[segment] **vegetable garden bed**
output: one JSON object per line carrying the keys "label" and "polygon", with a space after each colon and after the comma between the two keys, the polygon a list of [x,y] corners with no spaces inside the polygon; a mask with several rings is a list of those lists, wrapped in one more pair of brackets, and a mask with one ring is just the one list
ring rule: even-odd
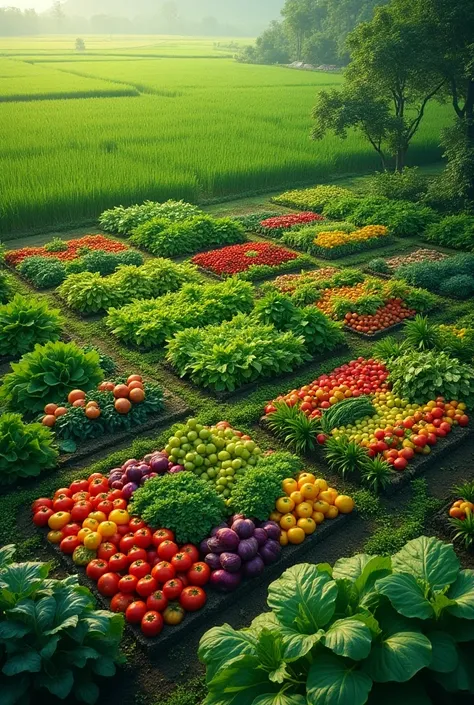
{"label": "vegetable garden bed", "polygon": [[400,322],[387,327],[372,334],[365,333],[361,331],[358,331],[344,324],[344,329],[348,332],[356,335],[366,340],[376,340],[382,337],[388,333],[394,332],[401,329],[404,325],[404,321],[414,318],[415,313],[414,315],[407,318]]}

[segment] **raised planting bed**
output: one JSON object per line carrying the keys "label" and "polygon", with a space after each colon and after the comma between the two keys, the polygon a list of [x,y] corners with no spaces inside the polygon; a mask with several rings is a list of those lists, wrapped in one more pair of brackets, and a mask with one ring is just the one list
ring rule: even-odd
{"label": "raised planting bed", "polygon": [[305,225],[312,223],[321,222],[325,220],[324,216],[316,213],[308,212],[303,213],[287,214],[283,215],[274,213],[258,213],[245,216],[236,217],[235,220],[241,223],[248,231],[259,234],[272,239],[279,239],[283,233],[289,230],[301,228]]}
{"label": "raised planting bed", "polygon": [[[77,573],[98,597],[104,607],[123,611],[132,600],[149,601],[148,610],[153,606],[148,596],[154,594],[155,608],[167,621],[170,613],[181,616],[174,627],[168,621],[158,636],[146,637],[127,614],[130,628],[140,644],[149,648],[164,649],[205,622],[210,614],[221,611],[254,588],[267,583],[348,521],[354,506],[352,498],[340,496],[334,489],[331,496],[333,511],[318,525],[308,518],[284,532],[275,520],[262,518],[263,514],[273,515],[272,508],[277,498],[284,496],[288,481],[315,495],[328,484],[301,470],[304,464],[297,458],[281,452],[266,457],[251,439],[222,422],[213,427],[204,427],[191,420],[170,438],[164,450],[150,454],[141,460],[131,459],[105,476],[96,474],[76,481],[50,498],[40,498],[32,506],[33,523],[45,532],[45,537],[66,568]],[[261,518],[252,521],[242,514],[233,515],[228,505],[232,490],[241,488],[238,494],[232,494],[234,506],[252,506]],[[185,596],[189,590],[200,597],[195,611],[186,605]],[[193,463],[183,456],[187,443],[194,446]],[[181,580],[185,575],[189,582],[187,591]],[[206,461],[211,463],[217,474],[211,476],[211,468]],[[155,592],[160,589],[167,600]],[[174,464],[181,459],[185,466]],[[336,508],[340,502],[341,516]]]}
{"label": "raised planting bed", "polygon": [[224,278],[236,275],[240,278],[252,281],[264,278],[285,271],[296,271],[303,268],[316,266],[314,261],[306,255],[302,255],[283,247],[266,242],[252,242],[241,245],[235,245],[199,254],[192,258],[192,262],[205,272]]}
{"label": "raised planting bed", "polygon": [[366,271],[377,276],[388,278],[394,274],[399,267],[411,264],[426,262],[433,262],[445,260],[449,256],[437,250],[423,248],[419,248],[408,254],[398,255],[386,258],[379,258],[369,261],[366,266]]}

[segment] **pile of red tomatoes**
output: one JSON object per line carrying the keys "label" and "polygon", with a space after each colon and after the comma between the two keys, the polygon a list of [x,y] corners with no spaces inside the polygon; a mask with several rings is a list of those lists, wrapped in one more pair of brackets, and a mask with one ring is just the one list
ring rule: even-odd
{"label": "pile of red tomatoes", "polygon": [[53,498],[39,498],[32,504],[33,520],[36,526],[49,528],[48,539],[51,543],[58,544],[61,551],[71,556],[75,564],[84,566],[88,577],[97,583],[98,592],[111,600],[110,609],[115,612],[122,612],[129,623],[141,626],[142,633],[148,637],[157,636],[166,624],[176,625],[182,622],[187,612],[197,611],[205,605],[207,597],[203,587],[210,579],[210,567],[204,562],[199,561],[199,549],[193,544],[177,545],[173,532],[167,529],[152,530],[140,517],[130,517],[122,490],[110,489],[107,478],[95,472],[89,478],[72,482],[70,486],[58,489]]}
{"label": "pile of red tomatoes", "polygon": [[406,319],[413,317],[416,313],[415,309],[411,309],[400,299],[391,299],[382,306],[373,315],[367,314],[347,313],[344,322],[348,327],[357,332],[369,335],[373,335],[399,323]]}

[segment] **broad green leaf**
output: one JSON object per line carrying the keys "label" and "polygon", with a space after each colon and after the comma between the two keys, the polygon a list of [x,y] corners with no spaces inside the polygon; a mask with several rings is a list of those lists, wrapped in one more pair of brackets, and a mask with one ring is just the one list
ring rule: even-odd
{"label": "broad green leaf", "polygon": [[282,661],[278,667],[273,670],[269,672],[268,676],[270,681],[274,683],[282,684],[289,676],[289,672],[288,672],[286,663]]}
{"label": "broad green leaf", "polygon": [[447,595],[450,599],[455,600],[457,604],[447,608],[449,613],[457,617],[470,620],[474,620],[474,570],[461,570],[454,584],[450,588]]}
{"label": "broad green leaf", "polygon": [[449,598],[446,594],[442,593],[437,593],[433,599],[431,599],[431,604],[436,618],[438,619],[444,610],[445,610],[449,607],[453,607],[456,605],[456,601]]}
{"label": "broad green leaf", "polygon": [[64,654],[64,662],[68,664],[73,665],[81,669],[86,666],[87,661],[92,660],[98,659],[100,655],[98,651],[88,646],[81,646],[73,650]]}
{"label": "broad green leaf", "polygon": [[361,574],[357,578],[354,585],[359,594],[359,605],[368,607],[378,598],[373,594],[376,581],[390,574],[391,572],[391,559],[387,556],[374,556],[364,567]]}
{"label": "broad green leaf", "polygon": [[45,636],[53,635],[59,632],[69,628],[73,628],[77,626],[79,619],[78,615],[74,615],[69,617],[56,626],[44,632]]}
{"label": "broad green leaf", "polygon": [[3,569],[0,575],[0,587],[13,593],[20,599],[31,595],[37,588],[40,584],[41,580],[47,577],[49,570],[49,566],[44,563],[36,563],[29,562],[18,564],[12,564]]}
{"label": "broad green leaf", "polygon": [[30,650],[25,650],[7,657],[5,664],[3,665],[2,672],[7,676],[14,676],[23,672],[38,673],[41,669],[41,657],[36,651]]}
{"label": "broad green leaf", "polygon": [[460,564],[452,545],[444,543],[434,537],[422,536],[408,542],[401,550],[392,557],[393,573],[410,573],[416,578],[426,582],[433,591],[441,591],[454,582],[458,576]]}
{"label": "broad green leaf", "polygon": [[462,646],[458,648],[458,663],[454,670],[447,673],[442,673],[433,671],[432,675],[435,681],[441,684],[445,690],[451,693],[456,693],[460,691],[472,691],[474,684],[474,680],[471,675],[472,671],[472,665],[473,659],[472,648]]}
{"label": "broad green leaf", "polygon": [[280,624],[277,618],[273,612],[264,612],[259,615],[251,622],[250,626],[247,631],[253,631],[257,637],[262,629],[276,627],[280,628]]}
{"label": "broad green leaf", "polygon": [[251,632],[243,630],[239,631],[234,630],[230,625],[226,624],[219,627],[215,627],[206,632],[203,636],[200,641],[198,652],[198,656],[201,662],[207,666],[207,673],[206,677],[208,681],[212,680],[216,672],[220,669],[222,665],[238,656],[245,655],[254,655],[256,652],[256,638]]}
{"label": "broad green leaf", "polygon": [[428,638],[417,632],[399,632],[379,641],[373,644],[371,653],[364,663],[364,669],[375,682],[404,682],[409,680],[419,671],[431,663],[431,644]]}
{"label": "broad green leaf", "polygon": [[350,618],[346,618],[333,623],[327,632],[324,638],[324,645],[336,654],[350,658],[356,661],[360,661],[368,656],[371,650],[372,636],[370,629],[360,621]]}
{"label": "broad green leaf", "polygon": [[442,623],[444,631],[453,637],[457,643],[463,643],[473,641],[474,643],[474,621],[461,619],[450,615],[446,615],[446,619],[443,619]]}
{"label": "broad green leaf", "polygon": [[30,625],[20,622],[7,620],[0,622],[0,640],[9,639],[18,639],[26,635],[30,630]]}
{"label": "broad green leaf", "polygon": [[401,614],[406,617],[413,618],[428,619],[434,615],[433,609],[430,603],[425,597],[421,587],[413,575],[399,573],[386,576],[376,582],[376,587],[377,591],[386,596],[390,601],[393,607]]}
{"label": "broad green leaf", "polygon": [[90,681],[85,681],[83,682],[79,682],[75,685],[74,689],[74,693],[77,699],[78,700],[83,702],[87,705],[93,705],[98,700],[100,692],[98,686],[94,683]]}
{"label": "broad green leaf", "polygon": [[79,616],[89,607],[94,607],[93,599],[88,590],[80,587],[71,591],[70,589],[58,590],[56,594],[56,600],[57,604],[55,620],[55,626],[59,626],[63,622],[74,616]]}
{"label": "broad green leaf", "polygon": [[74,684],[74,679],[72,671],[66,668],[65,670],[55,673],[54,676],[50,676],[43,672],[37,677],[37,683],[48,690],[52,694],[61,699],[65,699],[70,693]]}
{"label": "broad green leaf", "polygon": [[301,634],[298,630],[283,626],[280,629],[283,641],[284,659],[287,662],[293,662],[309,653],[314,646],[324,637],[324,630],[319,630],[314,634],[307,635]]}
{"label": "broad green leaf", "polygon": [[332,566],[328,563],[320,563],[315,566],[317,567],[319,572],[322,573],[326,573],[332,577],[333,577],[333,570]]}
{"label": "broad green leaf", "polygon": [[11,544],[0,547],[0,569],[2,569],[12,562],[13,557],[16,551],[16,548],[14,544]]}
{"label": "broad green leaf", "polygon": [[354,582],[361,576],[365,568],[371,561],[374,557],[368,554],[355,554],[357,555],[347,558],[341,558],[335,562],[332,573],[334,579],[346,578],[351,580]]}
{"label": "broad green leaf", "polygon": [[55,637],[49,638],[45,646],[41,649],[40,654],[41,658],[45,660],[51,659],[55,652],[60,639],[60,636],[53,636]]}
{"label": "broad green leaf", "polygon": [[459,661],[456,643],[455,639],[447,633],[440,631],[432,631],[427,634],[432,646],[432,658],[429,666],[430,670],[444,673],[448,673],[454,670],[457,666]]}
{"label": "broad green leaf", "polygon": [[307,705],[364,705],[367,701],[372,685],[372,679],[365,673],[357,669],[348,662],[332,654],[320,654],[310,668],[307,681]]}
{"label": "broad green leaf", "polygon": [[273,682],[282,683],[287,674],[286,670],[286,666],[283,660],[283,649],[281,632],[274,628],[272,629],[264,628],[259,635],[257,645],[257,657],[263,669],[269,672],[269,679]]}
{"label": "broad green leaf", "polygon": [[52,596],[45,597],[38,601],[35,606],[37,625],[41,632],[44,632],[52,627],[56,611],[56,599]]}
{"label": "broad green leaf", "polygon": [[305,564],[299,564],[285,571],[280,579],[270,585],[268,595],[268,603],[282,624],[307,634],[317,632],[319,628],[328,623],[334,613],[337,594],[337,586],[327,573],[320,574],[315,565]]}
{"label": "broad green leaf", "polygon": [[99,675],[106,677],[110,677],[114,676],[116,671],[116,667],[114,662],[112,658],[102,657],[94,661],[92,667],[94,672]]}
{"label": "broad green leaf", "polygon": [[[273,684],[268,680],[268,673],[261,668],[257,658],[249,654],[244,654],[226,662],[208,683],[209,696],[207,700],[210,705],[224,702],[228,705],[250,705],[257,696],[271,692]],[[275,692],[279,692],[280,686],[274,685]]]}
{"label": "broad green leaf", "polygon": [[351,619],[359,621],[367,626],[372,634],[372,638],[376,637],[380,635],[382,631],[378,622],[373,615],[368,612],[364,611],[351,616]]}
{"label": "broad green leaf", "polygon": [[291,694],[287,692],[280,692],[282,693],[270,694],[265,694],[258,697],[253,701],[252,705],[306,705],[306,699],[303,695]]}

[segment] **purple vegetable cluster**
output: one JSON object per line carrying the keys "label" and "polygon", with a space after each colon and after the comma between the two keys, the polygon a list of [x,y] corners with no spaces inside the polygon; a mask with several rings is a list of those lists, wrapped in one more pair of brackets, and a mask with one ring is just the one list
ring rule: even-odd
{"label": "purple vegetable cluster", "polygon": [[128,460],[120,467],[114,468],[110,471],[108,479],[110,487],[114,489],[119,489],[123,491],[125,499],[129,500],[137,488],[144,484],[150,479],[169,472],[172,473],[180,472],[184,470],[183,466],[175,465],[168,457],[165,451],[158,451],[147,455],[140,461],[134,458]]}
{"label": "purple vegetable cluster", "polygon": [[281,553],[280,536],[280,527],[274,522],[268,521],[257,527],[254,521],[246,518],[242,515],[234,515],[228,524],[223,524],[213,529],[211,533],[211,537],[201,542],[200,549],[206,562],[212,570],[210,581],[211,585],[221,590],[229,592],[235,590],[239,585],[243,577],[254,578],[261,574],[266,566],[275,562]]}

